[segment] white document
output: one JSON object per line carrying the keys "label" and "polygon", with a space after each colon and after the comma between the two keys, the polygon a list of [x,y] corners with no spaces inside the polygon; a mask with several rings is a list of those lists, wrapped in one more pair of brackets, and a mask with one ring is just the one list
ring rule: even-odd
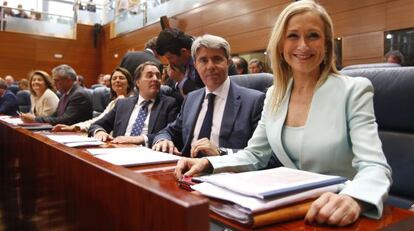
{"label": "white document", "polygon": [[23,123],[23,121],[19,118],[12,118],[9,116],[2,116],[0,119],[5,122],[15,125],[17,125]]}
{"label": "white document", "polygon": [[148,164],[165,163],[174,162],[178,161],[181,157],[171,154],[154,151],[151,149],[144,147],[134,147],[130,148],[113,148],[91,149],[87,149],[88,153],[89,152],[97,158],[98,158],[116,165],[127,166],[145,165]]}
{"label": "white document", "polygon": [[266,199],[275,196],[279,196],[303,191],[345,182],[347,178],[336,176],[326,175],[289,168],[283,167],[274,168],[266,170],[237,173],[228,173],[216,174],[194,178],[203,182],[208,182],[210,183],[244,195],[256,197],[260,199]]}
{"label": "white document", "polygon": [[95,138],[91,137],[84,136],[80,135],[46,135],[48,138],[60,143],[66,144],[70,143],[83,142],[98,142],[99,140]]}
{"label": "white document", "polygon": [[74,147],[93,146],[98,146],[103,144],[105,143],[95,138],[81,135],[46,135],[48,138],[60,143],[67,145],[65,146]]}
{"label": "white document", "polygon": [[86,141],[84,142],[77,142],[65,143],[66,146],[71,147],[77,147],[94,146],[98,146],[106,143],[102,142],[103,141]]}
{"label": "white document", "polygon": [[190,186],[191,188],[201,193],[206,196],[210,197],[224,200],[232,202],[246,209],[251,213],[255,213],[272,209],[280,207],[302,201],[307,199],[314,198],[318,197],[325,192],[338,192],[343,186],[343,184],[338,184],[310,190],[302,192],[274,198],[266,200],[259,199],[254,197],[247,196],[230,191],[225,189],[206,182]]}

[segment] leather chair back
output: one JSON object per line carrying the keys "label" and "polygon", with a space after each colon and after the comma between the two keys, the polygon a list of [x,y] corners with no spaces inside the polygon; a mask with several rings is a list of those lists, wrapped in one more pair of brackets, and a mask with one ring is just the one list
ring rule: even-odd
{"label": "leather chair back", "polygon": [[340,71],[355,69],[361,69],[376,68],[380,68],[397,67],[401,67],[401,65],[394,63],[371,63],[369,64],[362,64],[350,65],[345,67]]}
{"label": "leather chair back", "polygon": [[93,88],[92,97],[93,113],[93,117],[95,117],[102,113],[111,100],[110,95],[110,89],[106,87],[98,87],[94,89]]}
{"label": "leather chair back", "polygon": [[18,105],[19,111],[25,113],[26,113],[30,112],[31,104],[30,93],[29,91],[21,90],[17,92],[16,97]]}
{"label": "leather chair back", "polygon": [[230,76],[231,81],[234,82],[240,86],[242,86],[248,88],[257,90],[266,93],[267,89],[271,86],[273,85],[273,75],[269,73],[259,73],[255,74],[251,74],[237,75]]}

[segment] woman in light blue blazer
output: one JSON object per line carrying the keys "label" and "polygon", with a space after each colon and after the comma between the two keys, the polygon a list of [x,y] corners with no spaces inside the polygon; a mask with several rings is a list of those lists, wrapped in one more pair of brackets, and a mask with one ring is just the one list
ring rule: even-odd
{"label": "woman in light blue blazer", "polygon": [[278,17],[270,39],[268,48],[274,72],[274,86],[268,90],[261,119],[246,148],[234,155],[211,157],[199,159],[183,159],[178,162],[175,174],[179,178],[183,175],[190,176],[203,172],[242,171],[258,170],[266,166],[273,152],[282,164],[287,167],[321,173],[345,176],[351,180],[338,194],[326,193],[319,197],[312,205],[304,219],[308,221],[343,226],[355,222],[361,213],[369,217],[380,218],[383,210],[383,202],[387,196],[391,181],[391,170],[384,156],[378,134],[373,107],[373,88],[369,80],[362,78],[353,78],[340,75],[335,67],[333,32],[332,21],[324,9],[312,1],[305,0],[292,3],[286,7]]}

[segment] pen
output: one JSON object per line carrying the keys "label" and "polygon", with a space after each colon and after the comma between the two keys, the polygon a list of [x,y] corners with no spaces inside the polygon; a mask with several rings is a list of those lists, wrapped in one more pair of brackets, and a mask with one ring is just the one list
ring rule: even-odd
{"label": "pen", "polygon": [[20,116],[23,114],[19,111],[16,111],[16,113]]}

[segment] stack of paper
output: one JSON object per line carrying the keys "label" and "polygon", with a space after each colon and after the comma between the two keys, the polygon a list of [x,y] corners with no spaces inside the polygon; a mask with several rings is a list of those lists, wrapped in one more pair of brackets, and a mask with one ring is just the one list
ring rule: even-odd
{"label": "stack of paper", "polygon": [[8,123],[15,125],[17,125],[23,123],[23,121],[19,118],[14,118],[10,116],[1,116],[0,119],[1,120]]}
{"label": "stack of paper", "polygon": [[[193,179],[204,182],[190,187],[206,196],[230,202],[231,203],[212,204],[210,207],[213,211],[227,218],[232,219],[240,223],[250,225],[256,227],[265,224],[255,224],[255,216],[275,211],[279,208],[310,199],[315,198],[326,192],[338,192],[342,187],[347,178],[336,176],[325,175],[282,167],[272,169],[240,173],[231,173],[217,174],[195,178]],[[266,221],[268,224],[276,221]]]}
{"label": "stack of paper", "polygon": [[131,166],[151,164],[164,163],[174,162],[178,161],[181,157],[175,155],[154,151],[151,149],[144,147],[134,147],[130,148],[112,148],[90,149],[86,150],[96,157],[116,165],[127,166]]}
{"label": "stack of paper", "polygon": [[104,144],[104,143],[97,139],[92,137],[88,137],[80,135],[46,135],[48,138],[60,143],[64,144],[67,146],[72,147],[91,146],[96,146]]}

